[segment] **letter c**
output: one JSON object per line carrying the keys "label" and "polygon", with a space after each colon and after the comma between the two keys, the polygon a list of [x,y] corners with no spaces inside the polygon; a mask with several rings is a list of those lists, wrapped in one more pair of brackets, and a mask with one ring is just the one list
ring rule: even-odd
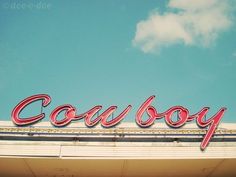
{"label": "letter c", "polygon": [[42,106],[45,107],[51,102],[51,99],[49,95],[43,94],[37,94],[39,95],[34,95],[27,98],[20,102],[13,110],[11,115],[12,119],[12,120],[16,125],[21,126],[32,124],[44,118],[45,117],[45,113],[42,113],[36,116],[34,116],[27,118],[20,118],[19,115],[24,108],[30,104],[36,101],[41,100],[42,100]]}

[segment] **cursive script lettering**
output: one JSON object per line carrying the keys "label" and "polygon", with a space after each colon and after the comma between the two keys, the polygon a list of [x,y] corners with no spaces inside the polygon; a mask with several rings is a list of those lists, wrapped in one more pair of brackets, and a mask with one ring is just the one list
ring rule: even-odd
{"label": "cursive script lettering", "polygon": [[[137,125],[143,128],[147,128],[154,124],[155,120],[163,118],[168,126],[174,128],[179,128],[183,126],[188,122],[195,120],[197,125],[201,128],[208,128],[206,134],[203,139],[201,143],[201,149],[204,150],[207,146],[215,131],[227,108],[222,108],[214,115],[208,119],[204,120],[210,108],[206,107],[203,108],[198,112],[192,115],[189,114],[189,110],[187,108],[180,106],[174,106],[170,108],[165,112],[159,113],[156,108],[151,105],[156,96],[150,96],[140,107],[137,112],[135,118]],[[65,126],[69,124],[73,121],[84,119],[85,125],[88,127],[92,127],[96,125],[100,122],[103,127],[108,128],[115,126],[123,120],[131,110],[132,106],[128,105],[118,116],[109,120],[109,118],[116,110],[118,106],[111,106],[99,115],[98,116],[98,112],[102,110],[102,106],[100,105],[95,106],[86,112],[77,115],[77,111],[75,107],[69,104],[65,104],[57,107],[51,112],[50,117],[51,124],[57,127]],[[45,112],[38,115],[27,118],[21,118],[20,114],[24,108],[36,101],[42,101],[42,107],[46,107],[50,104],[51,100],[50,96],[45,94],[37,94],[29,97],[20,102],[12,111],[12,120],[16,125],[20,126],[24,126],[28,125],[33,124],[41,120],[45,117]],[[59,114],[65,113],[62,119],[58,120]],[[175,122],[173,119],[173,114],[177,114],[177,119]],[[144,112],[149,117],[143,120]]]}

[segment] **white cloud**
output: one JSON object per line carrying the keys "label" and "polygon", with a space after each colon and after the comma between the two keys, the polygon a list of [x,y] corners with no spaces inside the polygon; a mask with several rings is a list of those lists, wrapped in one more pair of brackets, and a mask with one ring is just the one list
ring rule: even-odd
{"label": "white cloud", "polygon": [[167,6],[168,11],[166,13],[162,14],[157,11],[153,12],[148,18],[149,19],[141,21],[137,24],[136,33],[133,42],[134,46],[140,47],[142,51],[146,53],[150,53],[158,51],[163,47],[179,43],[183,43],[185,45],[198,45],[206,47],[212,44],[216,39],[220,33],[228,29],[232,25],[232,21],[230,17],[231,8],[227,0],[170,0]]}

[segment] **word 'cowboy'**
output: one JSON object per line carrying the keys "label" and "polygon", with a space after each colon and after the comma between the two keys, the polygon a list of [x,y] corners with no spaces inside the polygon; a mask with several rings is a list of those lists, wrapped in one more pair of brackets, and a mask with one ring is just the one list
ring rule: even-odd
{"label": "word 'cowboy'", "polygon": [[[197,124],[200,128],[204,128],[208,127],[208,130],[201,143],[201,149],[204,150],[208,144],[225,112],[226,108],[222,108],[214,115],[210,118],[206,119],[204,118],[208,112],[210,108],[209,107],[205,107],[195,114],[190,115],[188,109],[181,106],[174,106],[162,113],[159,113],[151,104],[155,97],[156,96],[151,96],[141,105],[136,114],[136,122],[140,127],[145,128],[149,127],[154,124],[154,120],[164,118],[167,125],[174,128],[178,128],[183,126],[187,122],[193,121],[195,118]],[[57,107],[51,112],[50,117],[51,122],[54,126],[59,127],[66,126],[72,121],[84,119],[86,126],[90,127],[94,126],[100,122],[103,127],[107,128],[112,127],[116,125],[123,120],[130,111],[132,107],[131,105],[128,105],[125,110],[120,113],[119,115],[112,119],[108,119],[113,113],[117,108],[117,106],[111,106],[102,113],[102,114],[95,116],[103,107],[100,105],[95,106],[86,112],[81,114],[77,114],[76,108],[70,104],[66,104]],[[45,112],[38,115],[27,118],[21,118],[20,115],[21,111],[28,105],[36,101],[42,100],[42,106],[45,107],[49,105],[51,101],[50,95],[45,94],[37,94],[29,97],[20,102],[12,111],[12,120],[15,124],[19,126],[23,126],[35,123],[41,120],[45,117]],[[58,115],[64,111],[64,118],[58,121]],[[177,113],[178,119],[174,122],[172,118],[175,113]],[[143,120],[144,113],[146,113],[148,117]]]}

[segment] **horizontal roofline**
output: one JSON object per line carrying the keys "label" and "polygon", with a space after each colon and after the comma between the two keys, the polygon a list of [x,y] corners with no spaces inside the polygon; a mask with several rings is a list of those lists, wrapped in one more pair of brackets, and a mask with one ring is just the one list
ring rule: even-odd
{"label": "horizontal roofline", "polygon": [[[134,122],[122,122],[115,126],[110,128],[105,128],[103,127],[99,124],[95,126],[92,128],[87,127],[83,121],[75,121],[70,124],[64,127],[63,128],[63,129],[68,128],[87,128],[92,129],[96,128],[103,129],[122,128],[126,128],[131,129],[129,128],[142,129]],[[43,122],[38,122],[32,125],[26,126],[22,126],[24,127],[46,128],[56,128],[48,121],[41,121]],[[236,123],[227,123],[221,122],[218,126],[217,130],[223,129],[232,130],[236,130]],[[168,128],[169,129],[174,129],[172,128],[171,128],[166,124],[165,123],[156,121],[151,127],[147,128],[148,129],[164,129]],[[0,127],[21,127],[21,126],[17,126],[11,121],[0,121]],[[197,125],[196,123],[187,123],[182,127],[178,129],[200,129]]]}

